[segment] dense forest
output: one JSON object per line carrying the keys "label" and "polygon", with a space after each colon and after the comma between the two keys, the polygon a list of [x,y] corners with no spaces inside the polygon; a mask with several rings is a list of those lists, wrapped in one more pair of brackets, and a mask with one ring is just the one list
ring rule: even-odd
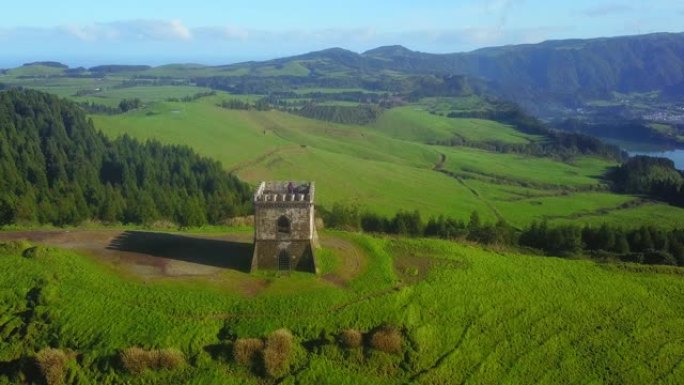
{"label": "dense forest", "polygon": [[169,221],[182,226],[193,226],[219,222],[232,216],[244,214],[249,210],[250,187],[232,175],[226,173],[218,162],[199,156],[187,147],[163,145],[157,142],[141,143],[126,136],[111,141],[96,130],[77,105],[54,96],[36,91],[14,89],[0,92],[0,213],[0,225],[13,224],[38,224],[76,225],[88,220],[96,220],[108,223],[150,224],[160,220]]}
{"label": "dense forest", "polygon": [[618,192],[623,193],[648,195],[653,198],[675,205],[684,207],[684,174],[676,169],[673,161],[665,158],[657,158],[645,156],[635,156],[609,174],[610,179],[613,183],[614,189]]}

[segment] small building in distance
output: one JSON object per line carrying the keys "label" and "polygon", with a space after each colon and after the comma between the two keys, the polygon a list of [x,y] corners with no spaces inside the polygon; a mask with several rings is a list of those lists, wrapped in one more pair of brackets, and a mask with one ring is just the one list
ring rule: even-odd
{"label": "small building in distance", "polygon": [[251,271],[255,271],[259,269],[285,271],[302,271],[316,273],[317,269],[315,250],[318,241],[314,218],[314,196],[315,190],[313,182],[287,182],[272,181],[261,183],[254,194],[255,220],[254,248]]}

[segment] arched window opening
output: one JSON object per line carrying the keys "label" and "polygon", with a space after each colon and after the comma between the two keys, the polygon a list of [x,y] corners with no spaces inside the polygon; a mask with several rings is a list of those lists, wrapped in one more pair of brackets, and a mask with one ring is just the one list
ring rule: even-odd
{"label": "arched window opening", "polygon": [[290,234],[291,230],[291,225],[290,221],[287,217],[283,216],[282,216],[278,219],[277,224],[277,232],[280,234]]}

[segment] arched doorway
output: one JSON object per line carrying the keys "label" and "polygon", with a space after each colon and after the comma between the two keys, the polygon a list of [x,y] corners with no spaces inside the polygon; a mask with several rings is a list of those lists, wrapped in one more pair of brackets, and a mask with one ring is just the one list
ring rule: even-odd
{"label": "arched doorway", "polygon": [[278,259],[278,270],[281,271],[290,271],[291,269],[291,261],[289,253],[285,250],[281,250],[279,254]]}

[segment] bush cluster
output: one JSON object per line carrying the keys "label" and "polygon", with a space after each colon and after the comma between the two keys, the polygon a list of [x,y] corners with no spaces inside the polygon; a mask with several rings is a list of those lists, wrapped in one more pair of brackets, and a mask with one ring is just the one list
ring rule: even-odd
{"label": "bush cluster", "polygon": [[363,336],[361,332],[355,329],[346,329],[341,332],[339,338],[341,343],[344,347],[352,349],[357,348],[361,346],[363,342]]}
{"label": "bush cluster", "polygon": [[62,384],[64,380],[64,375],[69,356],[63,351],[59,349],[49,348],[45,348],[37,353],[35,358],[37,366],[45,381],[49,385],[55,385]]}
{"label": "bush cluster", "polygon": [[236,340],[233,346],[233,357],[236,362],[244,366],[253,366],[257,362],[264,347],[264,343],[261,339],[255,338],[242,338]]}
{"label": "bush cluster", "polygon": [[274,378],[278,378],[287,374],[294,347],[294,338],[290,331],[286,329],[278,329],[269,335],[264,343],[263,339],[253,338],[240,338],[235,341],[233,347],[233,358],[240,365],[252,368],[261,367],[266,375]]}
{"label": "bush cluster", "polygon": [[288,368],[293,349],[293,336],[287,329],[279,329],[272,333],[268,338],[263,352],[264,368],[267,374],[272,377],[281,377],[287,373]]}
{"label": "bush cluster", "polygon": [[400,353],[401,352],[403,340],[401,332],[398,328],[389,326],[383,326],[372,334],[370,341],[371,348],[387,353],[392,354]]}
{"label": "bush cluster", "polygon": [[147,350],[137,347],[131,347],[122,351],[120,356],[123,367],[132,374],[139,374],[148,369],[158,370],[159,369],[165,369],[172,370],[180,367],[185,364],[185,358],[182,352],[176,349],[168,348],[170,349]]}

